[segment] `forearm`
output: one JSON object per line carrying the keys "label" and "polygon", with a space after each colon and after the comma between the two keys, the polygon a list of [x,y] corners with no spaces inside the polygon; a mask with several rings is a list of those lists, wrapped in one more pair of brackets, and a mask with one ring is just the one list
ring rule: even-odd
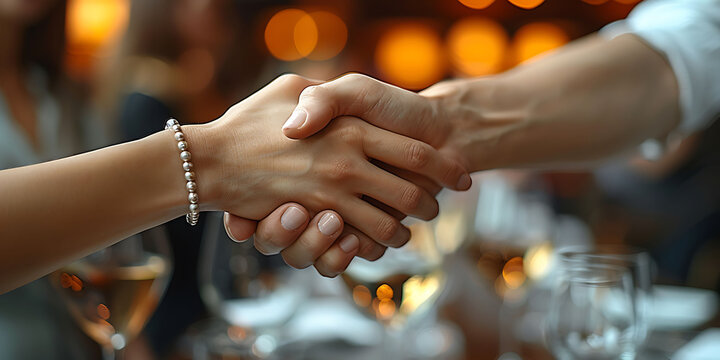
{"label": "forearm", "polygon": [[131,235],[181,215],[187,210],[187,193],[181,169],[176,142],[168,130],[143,139],[60,160],[0,172],[0,267],[0,291],[6,291],[45,274],[65,263],[81,257]]}
{"label": "forearm", "polygon": [[588,163],[629,149],[649,138],[664,138],[680,121],[677,84],[671,68],[661,56],[634,36],[626,35],[609,41],[596,37],[581,40],[549,56],[495,77],[452,83],[456,93],[448,106],[462,110],[455,112],[456,131],[453,136],[473,171],[493,168],[565,166]]}

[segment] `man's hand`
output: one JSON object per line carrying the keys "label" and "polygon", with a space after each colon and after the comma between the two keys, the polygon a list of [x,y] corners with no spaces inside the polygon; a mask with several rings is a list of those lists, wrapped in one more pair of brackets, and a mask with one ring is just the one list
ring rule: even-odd
{"label": "man's hand", "polygon": [[[422,141],[456,158],[467,168],[468,164],[456,149],[446,146],[451,135],[455,130],[449,114],[445,114],[447,107],[441,104],[441,100],[445,98],[445,87],[443,83],[434,86],[419,94],[402,89],[361,74],[349,74],[332,81],[307,87],[301,93],[298,104],[292,114],[283,126],[283,131],[289,138],[300,139],[305,138],[321,130],[331,121],[340,116],[349,115],[358,117],[378,127]],[[470,178],[461,178],[457,183],[451,183],[441,174],[437,174],[431,179],[446,187],[456,190],[465,190],[470,187]]]}

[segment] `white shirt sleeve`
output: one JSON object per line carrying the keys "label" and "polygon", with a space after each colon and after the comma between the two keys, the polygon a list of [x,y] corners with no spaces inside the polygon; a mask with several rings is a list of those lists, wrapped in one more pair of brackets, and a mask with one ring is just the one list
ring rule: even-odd
{"label": "white shirt sleeve", "polygon": [[611,38],[622,34],[629,33],[639,36],[652,47],[666,57],[672,68],[678,81],[682,121],[677,130],[683,134],[689,134],[703,129],[720,115],[720,0],[646,0],[638,5],[630,14],[627,19],[610,24],[601,30],[601,35]]}

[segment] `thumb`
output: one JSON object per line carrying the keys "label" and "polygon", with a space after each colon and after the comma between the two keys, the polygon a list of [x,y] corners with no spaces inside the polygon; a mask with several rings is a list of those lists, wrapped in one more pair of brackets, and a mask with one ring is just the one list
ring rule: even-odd
{"label": "thumb", "polygon": [[243,242],[249,239],[255,232],[257,225],[256,221],[247,219],[225,212],[223,218],[224,225],[227,235],[233,240],[237,242]]}
{"label": "thumb", "polygon": [[440,129],[445,122],[433,120],[433,110],[427,99],[417,94],[382,82],[362,74],[349,74],[323,84],[306,87],[301,93],[295,110],[283,126],[283,133],[290,138],[299,139],[309,136],[323,129],[333,119],[345,115],[358,117],[378,127],[431,144],[437,142],[438,134],[444,133]]}
{"label": "thumb", "polygon": [[287,137],[295,139],[301,139],[312,135],[323,129],[334,118],[342,114],[346,110],[342,104],[337,104],[342,101],[331,94],[332,89],[327,86],[308,86],[300,93],[298,104],[293,112],[283,126],[282,130]]}

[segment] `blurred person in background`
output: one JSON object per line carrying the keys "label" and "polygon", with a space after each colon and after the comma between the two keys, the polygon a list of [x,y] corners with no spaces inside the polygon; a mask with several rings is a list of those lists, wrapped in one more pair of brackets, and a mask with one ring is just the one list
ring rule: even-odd
{"label": "blurred person in background", "polygon": [[[1,0],[0,5],[0,170],[32,164],[72,155],[104,143],[105,133],[87,112],[87,107],[82,100],[86,90],[70,81],[63,72],[62,63],[65,50],[65,26],[66,2],[61,0],[26,1],[20,0]],[[46,280],[42,279],[0,296],[0,359],[27,359],[30,353],[35,358],[51,359],[70,358],[82,359],[84,354],[77,345],[71,348],[67,344],[78,339],[78,335],[62,306],[50,301],[52,292]],[[65,334],[65,338],[58,337],[59,332]]]}
{"label": "blurred person in background", "polygon": [[[705,244],[720,237],[720,195],[717,191],[720,175],[718,167],[717,130],[709,129],[720,113],[720,2],[711,0],[688,2],[669,0],[644,1],[624,20],[606,27],[601,33],[577,41],[557,51],[501,74],[479,78],[444,81],[416,94],[362,75],[352,74],[324,84],[309,87],[301,94],[299,105],[282,129],[290,138],[304,138],[323,128],[331,120],[342,115],[357,116],[377,126],[421,140],[458,159],[470,172],[501,168],[559,168],[597,166],[608,159],[639,150],[648,159],[659,162],[653,168],[674,176],[648,189],[649,181],[633,180],[635,195],[649,214],[663,213],[665,236],[655,239],[661,267],[679,279],[688,273],[690,258]],[[260,249],[285,244],[293,244],[294,237],[277,225],[279,217],[272,217],[260,222],[254,241]],[[239,239],[247,238],[256,224],[229,215],[226,221],[229,232]],[[315,266],[324,274],[335,274],[343,270],[348,263],[325,259]],[[301,241],[323,247],[323,238]]]}
{"label": "blurred person in background", "polygon": [[[109,116],[118,119],[120,140],[124,142],[140,139],[163,129],[167,119],[175,117],[183,124],[203,123],[218,117],[231,105],[260,85],[258,76],[265,57],[251,51],[251,16],[256,13],[257,2],[240,2],[229,0],[167,0],[153,1],[137,0],[131,2],[129,22],[118,52],[108,66],[109,74],[103,90]],[[167,292],[157,310],[145,328],[144,333],[156,354],[165,355],[177,337],[183,333],[186,327],[205,315],[205,310],[199,294],[197,275],[198,253],[206,219],[202,216],[197,226],[189,228],[182,217],[164,224],[170,240],[176,266]]]}

